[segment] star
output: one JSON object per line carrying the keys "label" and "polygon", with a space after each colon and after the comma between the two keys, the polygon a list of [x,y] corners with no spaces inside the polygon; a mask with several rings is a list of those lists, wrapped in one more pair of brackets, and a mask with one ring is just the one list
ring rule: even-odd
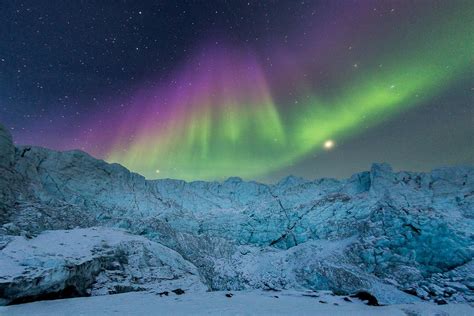
{"label": "star", "polygon": [[335,142],[334,141],[329,139],[324,142],[323,147],[326,150],[330,150],[335,146]]}

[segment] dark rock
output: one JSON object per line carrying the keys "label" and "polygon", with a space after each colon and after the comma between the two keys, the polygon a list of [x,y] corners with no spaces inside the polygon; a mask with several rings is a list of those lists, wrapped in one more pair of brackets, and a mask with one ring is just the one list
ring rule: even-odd
{"label": "dark rock", "polygon": [[26,152],[30,151],[32,149],[29,147],[27,147],[23,149],[20,156],[23,158],[25,156]]}
{"label": "dark rock", "polygon": [[181,295],[185,293],[185,291],[180,288],[177,289],[173,290],[172,291],[172,292],[178,295]]}
{"label": "dark rock", "polygon": [[351,297],[358,298],[363,301],[367,301],[367,305],[374,306],[380,306],[376,297],[371,294],[368,292],[364,291],[360,291],[355,294],[351,295]]}
{"label": "dark rock", "polygon": [[403,291],[408,294],[412,295],[417,296],[417,292],[416,289],[412,288],[408,288],[410,289],[404,289]]}
{"label": "dark rock", "polygon": [[229,298],[230,298],[234,295],[231,293],[226,293],[225,296]]}
{"label": "dark rock", "polygon": [[320,295],[312,294],[302,294],[302,296],[310,297],[314,298],[318,298],[319,296]]}

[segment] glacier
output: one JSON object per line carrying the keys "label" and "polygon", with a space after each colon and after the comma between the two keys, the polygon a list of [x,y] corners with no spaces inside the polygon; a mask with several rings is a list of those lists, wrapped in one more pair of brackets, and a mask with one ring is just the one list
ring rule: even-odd
{"label": "glacier", "polygon": [[139,291],[170,293],[179,289],[187,293],[203,293],[207,291],[239,291],[258,290],[270,292],[326,290],[338,295],[348,295],[362,291],[370,292],[382,304],[399,304],[428,301],[440,304],[474,302],[473,234],[474,230],[474,168],[470,166],[445,167],[428,172],[396,172],[386,163],[374,163],[369,171],[360,172],[345,180],[327,179],[308,180],[290,176],[275,184],[265,184],[233,177],[222,182],[186,181],[168,179],[148,180],[120,165],[107,163],[80,151],[61,152],[33,146],[15,146],[7,129],[0,125],[0,304],[12,304],[50,298],[103,295]]}

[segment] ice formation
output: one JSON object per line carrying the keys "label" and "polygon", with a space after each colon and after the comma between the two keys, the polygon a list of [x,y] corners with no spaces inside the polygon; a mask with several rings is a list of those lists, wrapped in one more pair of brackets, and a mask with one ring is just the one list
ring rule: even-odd
{"label": "ice formation", "polygon": [[0,127],[0,295],[3,304],[53,297],[99,295],[142,290],[160,292],[179,288],[189,292],[255,289],[274,291],[283,290],[329,290],[344,295],[362,291],[369,291],[383,303],[406,303],[421,300],[430,300],[440,303],[474,301],[473,233],[474,229],[474,168],[470,166],[441,168],[428,173],[412,172],[394,172],[388,164],[374,164],[370,171],[358,173],[346,180],[324,179],[310,180],[289,176],[273,186],[232,177],[223,182],[164,180],[148,180],[117,164],[109,164],[79,151],[58,152],[38,147],[15,147],[7,130]]}

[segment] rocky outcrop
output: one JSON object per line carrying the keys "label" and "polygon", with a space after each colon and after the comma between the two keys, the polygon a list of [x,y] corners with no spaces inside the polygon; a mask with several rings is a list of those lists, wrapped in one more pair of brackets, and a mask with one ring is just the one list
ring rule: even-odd
{"label": "rocky outcrop", "polygon": [[[356,174],[346,180],[326,179],[308,180],[289,176],[276,184],[270,185],[234,178],[219,182],[168,180],[148,180],[116,164],[109,164],[79,151],[58,152],[36,147],[18,147],[12,162],[2,170],[12,176],[0,183],[0,192],[5,192],[0,231],[5,237],[22,235],[30,238],[41,234],[44,230],[72,229],[76,227],[118,227],[174,250],[197,268],[207,287],[213,290],[229,290],[251,288],[292,288],[325,289],[343,293],[359,291],[385,293],[385,301],[377,297],[381,303],[407,301],[407,292],[425,300],[473,301],[472,278],[473,273],[474,191],[474,167],[444,167],[428,173],[412,172],[395,172],[388,164],[374,164],[370,170]],[[99,272],[93,281],[103,289],[115,282],[109,273]],[[92,294],[102,292],[92,286]]]}
{"label": "rocky outcrop", "polygon": [[23,237],[4,236],[1,241],[3,245],[0,255],[0,295],[3,304],[13,304],[37,300],[81,296],[113,294],[123,292],[149,290],[164,291],[179,288],[198,290],[208,289],[201,283],[197,269],[176,252],[142,237],[130,235],[120,230],[99,228],[62,230],[44,232],[37,237],[29,240]]}

